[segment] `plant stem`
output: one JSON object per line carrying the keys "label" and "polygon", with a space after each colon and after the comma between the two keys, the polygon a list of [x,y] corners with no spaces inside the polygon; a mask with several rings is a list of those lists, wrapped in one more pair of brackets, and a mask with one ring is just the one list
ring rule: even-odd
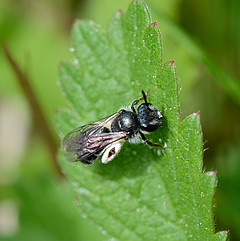
{"label": "plant stem", "polygon": [[58,176],[63,176],[63,175],[57,163],[56,154],[58,149],[58,145],[55,137],[49,126],[38,101],[34,92],[30,84],[30,81],[28,77],[21,69],[17,63],[14,59],[6,45],[3,46],[3,51],[8,62],[14,73],[16,77],[16,79],[22,90],[29,104],[32,116],[32,117],[37,125],[37,131],[40,135],[46,144],[51,156],[51,159],[55,170]]}

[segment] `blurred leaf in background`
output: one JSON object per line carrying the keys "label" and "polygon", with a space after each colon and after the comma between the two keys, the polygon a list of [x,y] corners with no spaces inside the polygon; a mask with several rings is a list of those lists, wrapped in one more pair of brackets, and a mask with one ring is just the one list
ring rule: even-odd
{"label": "blurred leaf in background", "polygon": [[219,178],[219,182],[218,184],[221,188],[217,189],[216,196],[217,203],[216,208],[217,220],[219,224],[218,228],[219,230],[224,227],[233,231],[231,240],[238,240],[238,237],[240,237],[240,232],[239,228],[240,224],[240,205],[239,207],[240,199],[239,191],[240,189],[240,180],[239,176],[240,170],[240,154],[239,149],[240,143],[238,142],[233,145],[227,149],[223,147],[219,152],[216,157],[218,174]]}
{"label": "blurred leaf in background", "polygon": [[[231,203],[239,203],[239,189],[226,178],[220,177],[225,173],[224,165],[228,166],[233,156],[236,164],[240,162],[239,158],[239,114],[239,102],[232,98],[229,91],[217,83],[224,77],[222,71],[226,70],[228,77],[239,78],[239,56],[240,52],[239,29],[239,0],[194,1],[180,0],[165,1],[149,0],[146,2],[153,12],[153,19],[157,21],[163,36],[165,62],[171,60],[175,60],[183,89],[182,98],[183,115],[200,110],[206,144],[205,163],[207,170],[218,169],[219,163],[224,167],[218,171],[219,181],[215,203],[217,207],[217,218],[219,230],[230,228],[231,240],[240,240],[238,206]],[[58,61],[69,58],[69,40],[71,25],[76,17],[90,19],[101,24],[106,28],[108,20],[117,9],[121,8],[125,11],[130,1],[110,0],[99,1],[93,0],[77,1],[71,0],[46,0],[42,1],[22,0],[17,1],[4,0],[0,1],[0,40],[6,42],[22,68],[29,74],[33,88],[44,112],[50,126],[52,114],[57,107],[67,105],[56,84]],[[15,76],[3,56],[0,54],[0,64],[1,68],[0,79],[0,143],[1,147],[0,158],[1,191],[0,200],[12,198],[23,200],[23,192],[17,192],[15,183],[22,183],[26,176],[30,177],[27,183],[32,183],[32,188],[28,188],[28,194],[34,196],[35,190],[54,189],[45,193],[44,199],[51,199],[51,195],[57,195],[56,204],[62,199],[57,189],[58,182],[52,181],[51,187],[47,188],[42,178],[37,178],[38,174],[54,179],[54,172],[50,163],[50,157],[45,145],[37,136],[32,124],[31,117],[27,102],[16,83]],[[204,52],[220,67],[219,76],[213,75],[209,67],[197,58],[196,51],[191,54],[193,42],[204,48]],[[47,228],[36,223],[42,233],[42,237],[46,237]],[[64,204],[66,212],[72,204],[69,192],[68,206]],[[8,139],[2,137],[2,127],[7,131]],[[31,234],[31,229],[24,225],[24,232]],[[240,177],[234,176],[234,183],[239,183]],[[222,151],[229,151],[229,155],[226,159]],[[8,125],[3,125],[2,118],[3,114]],[[18,222],[19,233],[21,233],[22,223]],[[63,187],[61,194],[64,198],[65,192]],[[17,209],[20,216],[24,212]],[[56,223],[56,229],[62,226]],[[17,124],[9,121],[15,119]],[[29,213],[33,210],[29,205]],[[31,205],[36,199],[32,198]],[[11,146],[15,147],[13,152]],[[6,161],[6,156],[10,158]]]}
{"label": "blurred leaf in background", "polygon": [[[31,118],[32,114],[26,99],[21,92],[12,70],[3,55],[0,55],[1,72],[0,77],[0,240],[70,240],[83,239],[85,230],[82,221],[72,204],[72,195],[71,188],[64,182],[56,179],[48,149],[45,143],[39,138]],[[64,56],[68,56],[68,36],[65,22],[65,29],[57,22],[57,15],[65,11],[56,11],[54,2],[43,1],[39,4],[35,1],[0,1],[0,35],[1,43],[7,43],[20,66],[29,77],[31,85],[43,111],[48,124],[55,133],[51,123],[53,113],[59,103],[64,106],[65,102],[56,83],[59,60]]]}

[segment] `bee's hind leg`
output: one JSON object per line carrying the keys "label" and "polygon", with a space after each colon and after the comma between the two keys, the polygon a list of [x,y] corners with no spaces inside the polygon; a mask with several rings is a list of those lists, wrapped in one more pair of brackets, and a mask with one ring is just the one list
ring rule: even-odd
{"label": "bee's hind leg", "polygon": [[165,152],[164,148],[158,143],[153,143],[147,139],[145,135],[141,132],[138,133],[141,135],[141,136],[144,142],[146,142],[149,146],[160,147],[162,149],[163,153]]}

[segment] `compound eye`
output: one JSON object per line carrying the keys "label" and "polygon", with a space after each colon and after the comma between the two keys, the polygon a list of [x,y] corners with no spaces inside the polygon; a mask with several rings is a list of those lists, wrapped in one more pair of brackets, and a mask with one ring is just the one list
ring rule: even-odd
{"label": "compound eye", "polygon": [[138,115],[139,119],[143,121],[148,119],[149,115],[149,113],[150,109],[149,109],[147,104],[145,103],[144,103],[140,105],[137,110],[138,111]]}

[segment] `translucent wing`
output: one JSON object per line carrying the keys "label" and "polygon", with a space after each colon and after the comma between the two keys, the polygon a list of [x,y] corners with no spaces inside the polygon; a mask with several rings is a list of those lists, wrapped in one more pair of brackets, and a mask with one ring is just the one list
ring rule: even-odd
{"label": "translucent wing", "polygon": [[65,159],[72,162],[76,161],[80,161],[86,164],[92,163],[107,147],[113,143],[123,139],[127,137],[127,134],[124,132],[111,132],[111,123],[121,114],[118,112],[108,117],[90,124],[82,126],[72,131],[66,135],[62,142],[62,147],[65,152]]}

